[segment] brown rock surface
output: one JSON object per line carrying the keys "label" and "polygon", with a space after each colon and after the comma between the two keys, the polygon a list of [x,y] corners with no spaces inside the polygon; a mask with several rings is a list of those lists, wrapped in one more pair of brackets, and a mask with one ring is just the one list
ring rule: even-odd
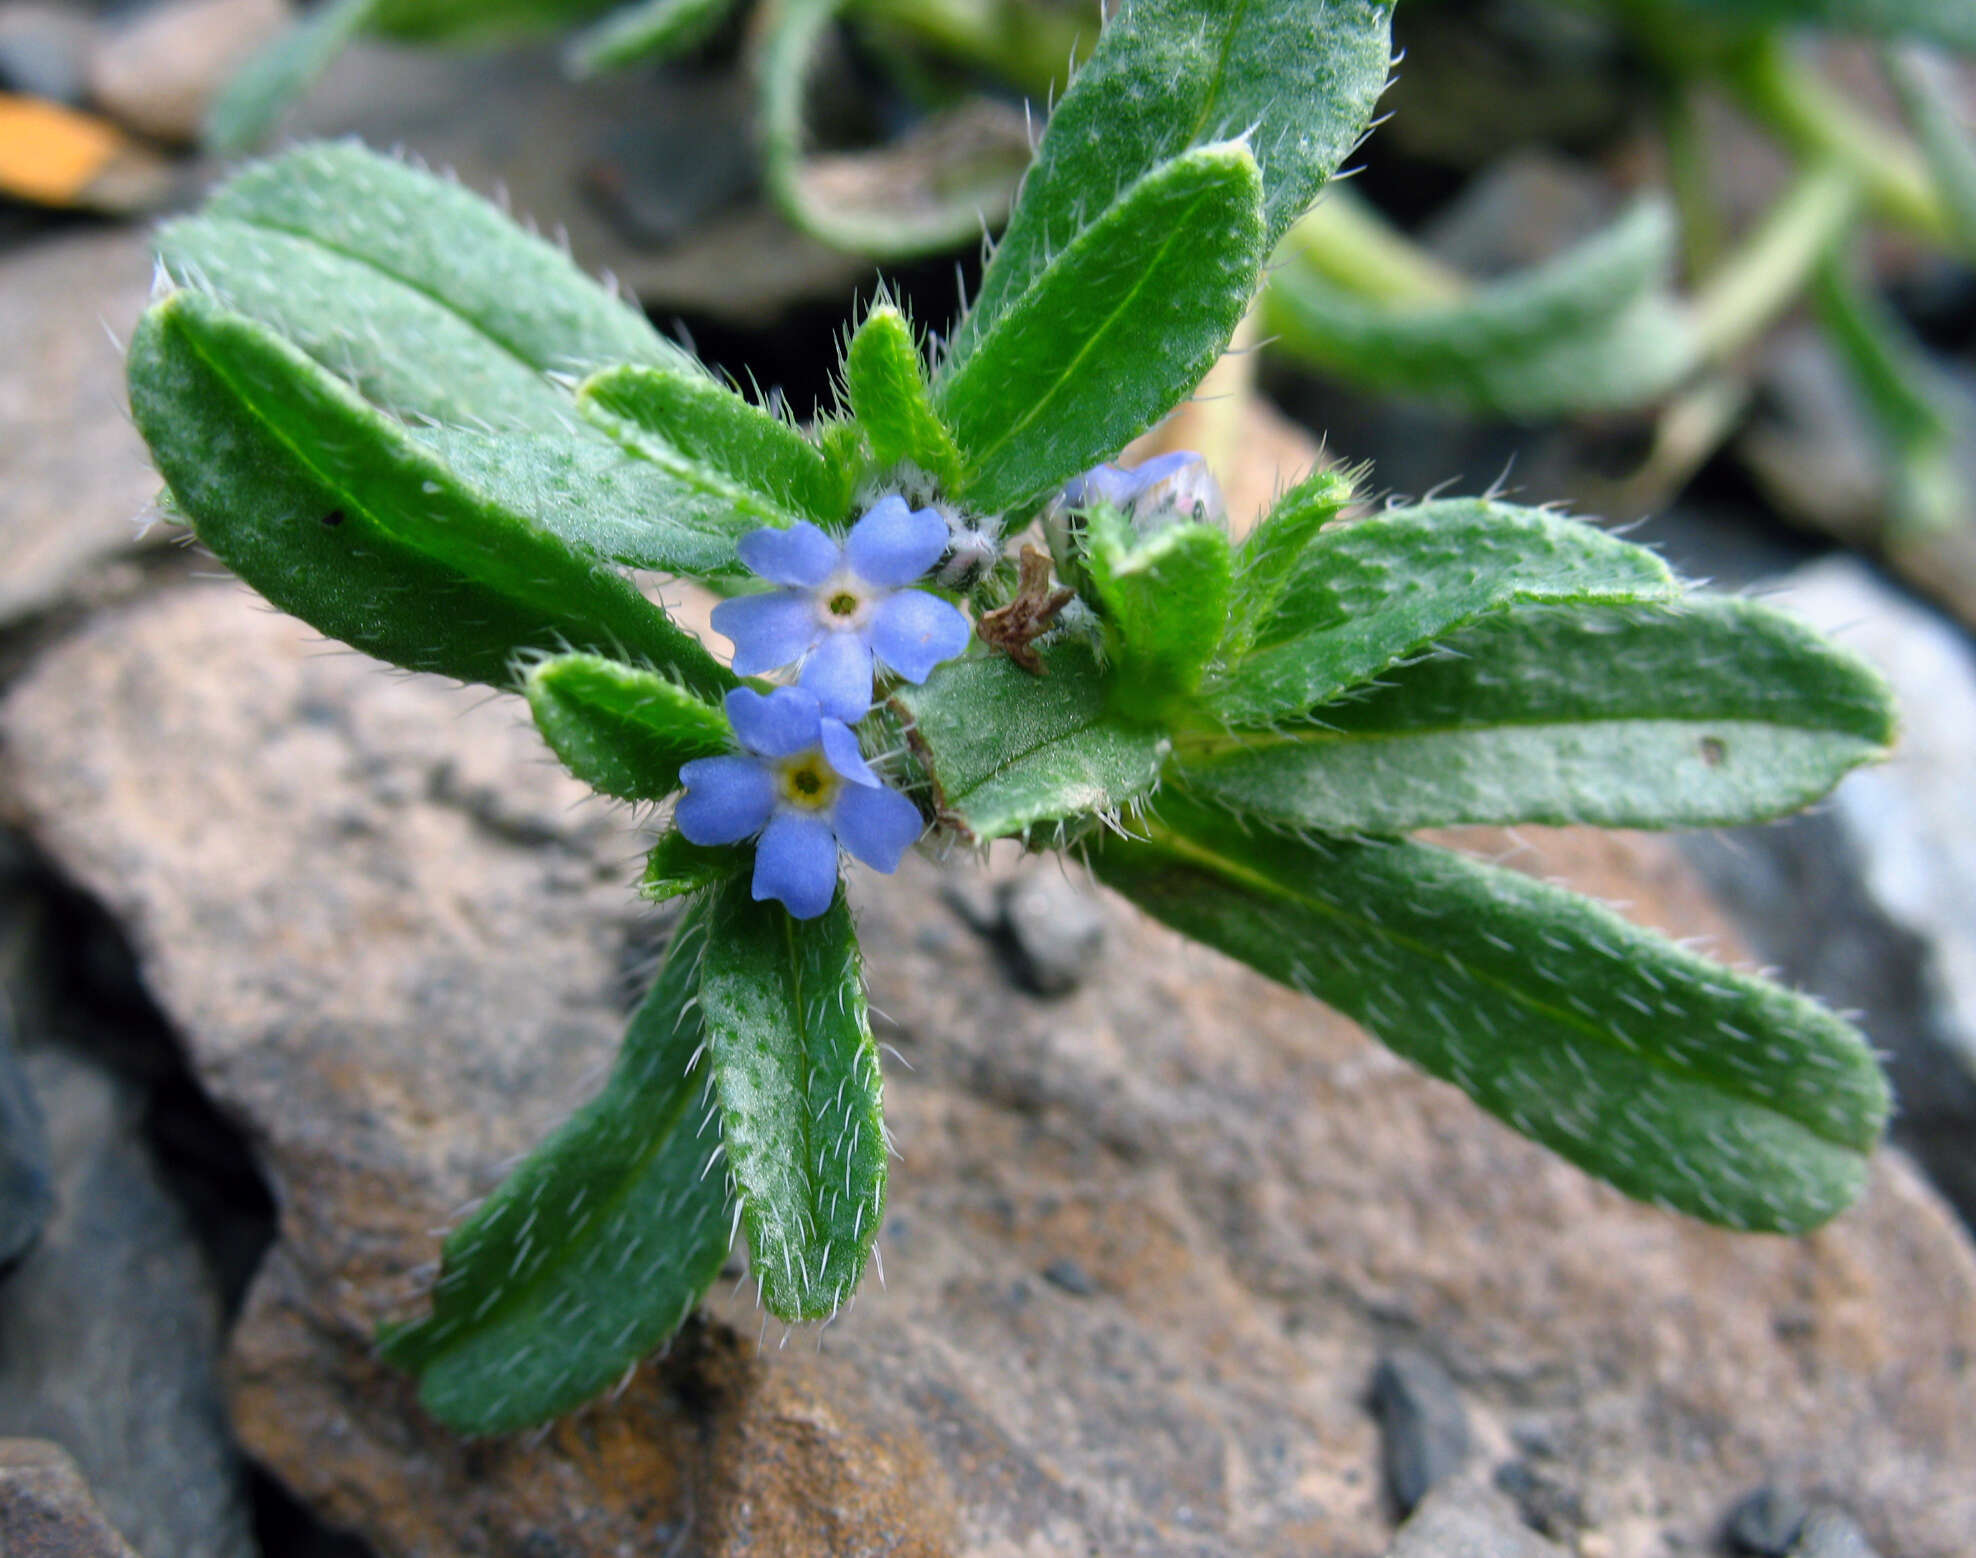
{"label": "brown rock surface", "polygon": [[161,487],[126,410],[122,356],[108,331],[126,340],[147,298],[152,268],[144,232],[122,229],[44,238],[0,257],[0,487],[0,626],[61,599],[105,556],[130,547],[138,519]]}
{"label": "brown rock surface", "polygon": [[88,86],[95,103],[130,128],[162,140],[189,143],[198,139],[209,104],[230,79],[288,26],[293,16],[287,0],[163,0],[140,8],[132,21],[102,39],[88,62]]}
{"label": "brown rock surface", "polygon": [[60,1446],[41,1440],[0,1439],[0,1553],[10,1558],[137,1558],[97,1507],[76,1463]]}
{"label": "brown rock surface", "polygon": [[[699,1552],[710,1554],[1381,1554],[1393,1540],[1365,1387],[1384,1347],[1419,1340],[1447,1361],[1474,1415],[1481,1470],[1522,1455],[1584,1515],[1579,1545],[1618,1558],[1705,1547],[1735,1496],[1765,1479],[1814,1488],[1854,1510],[1882,1550],[1920,1558],[1965,1554],[1976,1506],[1976,1254],[1903,1160],[1884,1157],[1860,1208],[1799,1241],[1733,1237],[1626,1202],[1512,1135],[1327,1012],[1105,902],[1107,960],[1073,996],[1048,1002],[1012,990],[989,949],[940,903],[932,866],[856,883],[882,1039],[897,1048],[886,1100],[899,1147],[879,1280],[830,1328],[783,1334],[726,1283],[661,1363],[641,1369],[618,1396],[533,1437],[460,1444],[417,1412],[411,1389],[369,1359],[369,1328],[408,1302],[447,1222],[601,1077],[650,928],[628,894],[637,842],[622,813],[583,805],[507,701],[386,674],[224,585],[193,585],[107,615],[41,660],[0,711],[1,781],[46,849],[118,913],[208,1087],[249,1129],[278,1188],[284,1232],[234,1339],[234,1410],[245,1443],[320,1510],[392,1554]],[[1554,835],[1524,856],[1687,934],[1719,925],[1673,854],[1654,840]]]}

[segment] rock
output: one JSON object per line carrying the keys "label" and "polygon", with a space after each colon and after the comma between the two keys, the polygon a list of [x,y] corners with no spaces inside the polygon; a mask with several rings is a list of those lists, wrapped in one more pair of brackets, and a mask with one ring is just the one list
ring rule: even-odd
{"label": "rock", "polygon": [[1858,1523],[1843,1511],[1827,1507],[1814,1510],[1806,1522],[1797,1543],[1791,1550],[1791,1558],[1880,1558]]}
{"label": "rock", "polygon": [[1807,1507],[1797,1495],[1772,1485],[1767,1484],[1754,1490],[1738,1502],[1728,1518],[1726,1536],[1732,1551],[1755,1558],[1788,1558],[1807,1517]]}
{"label": "rock", "polygon": [[198,139],[209,104],[235,73],[289,26],[293,14],[287,0],[163,0],[141,9],[127,25],[103,38],[91,53],[87,69],[89,92],[96,105],[131,129],[169,142],[190,144]]}
{"label": "rock", "polygon": [[1441,1362],[1418,1347],[1402,1347],[1382,1357],[1373,1377],[1371,1400],[1382,1434],[1382,1457],[1388,1494],[1402,1519],[1410,1515],[1436,1486],[1460,1471],[1470,1452],[1470,1430],[1459,1390]]}
{"label": "rock", "polygon": [[95,581],[105,561],[130,550],[142,514],[160,489],[146,451],[128,420],[120,350],[106,329],[125,339],[148,298],[152,270],[144,234],[128,229],[53,236],[0,254],[0,363],[0,556],[0,627],[49,607]]}
{"label": "rock", "polygon": [[1542,1467],[1524,1458],[1499,1464],[1492,1475],[1492,1484],[1515,1503],[1519,1516],[1527,1526],[1551,1538],[1577,1546],[1579,1536],[1594,1524],[1576,1490]]}
{"label": "rock", "polygon": [[1903,719],[1900,741],[1888,763],[1851,775],[1819,811],[1783,824],[1691,839],[1688,848],[1766,959],[1835,1006],[1863,1011],[1865,1028],[1888,1055],[1901,1106],[1895,1129],[1966,1217],[1976,1221],[1976,829],[1968,803],[1969,774],[1976,771],[1976,655],[1965,636],[1849,558],[1832,558],[1787,575],[1764,593],[1875,662],[1894,686]]}
{"label": "rock", "polygon": [[0,999],[0,1271],[5,1269],[34,1243],[52,1207],[53,1189],[46,1130],[39,1106],[15,1048],[8,1006]]}
{"label": "rock", "polygon": [[1385,1558],[1564,1558],[1564,1551],[1535,1534],[1518,1519],[1515,1510],[1501,1497],[1471,1486],[1455,1484],[1433,1494],[1406,1523]]}
{"label": "rock", "polygon": [[0,1552],[11,1558],[137,1558],[98,1508],[76,1463],[59,1445],[33,1439],[0,1439]]}
{"label": "rock", "polygon": [[74,9],[30,0],[14,0],[0,4],[0,89],[77,107],[84,101],[86,64],[97,30],[93,18]]}
{"label": "rock", "polygon": [[[1898,1154],[1882,1154],[1860,1207],[1808,1239],[1739,1238],[1629,1203],[1514,1135],[1322,1009],[1100,898],[1108,952],[1085,985],[1048,1005],[1008,989],[991,948],[964,934],[930,948],[917,932],[947,917],[930,864],[852,882],[885,1044],[888,1115],[898,1143],[879,1278],[829,1327],[787,1336],[725,1282],[664,1358],[638,1370],[620,1393],[536,1435],[464,1444],[430,1421],[369,1345],[374,1324],[413,1305],[447,1224],[602,1077],[650,937],[630,895],[638,838],[625,813],[576,801],[513,702],[379,670],[222,583],[178,583],[100,617],[41,657],[0,708],[0,782],[43,850],[115,912],[209,1092],[248,1129],[277,1188],[282,1237],[257,1279],[231,1345],[232,1408],[248,1450],[323,1516],[393,1555],[692,1550],[707,1554],[929,1553],[1381,1554],[1392,1544],[1365,1381],[1399,1335],[1459,1358],[1479,1444],[1507,1456],[1505,1424],[1541,1418],[1555,1481],[1599,1493],[1584,1549],[1619,1558],[1705,1550],[1734,1496],[1772,1476],[1830,1492],[1907,1558],[1961,1556],[1976,1515],[1976,1250]],[[1524,858],[1684,935],[1727,932],[1678,857],[1655,838],[1530,831]],[[558,819],[551,839],[487,825],[459,799],[497,780],[516,814]],[[1077,1297],[1037,1274],[1071,1254],[1097,1291]]]}
{"label": "rock", "polygon": [[1097,1285],[1082,1265],[1074,1259],[1064,1258],[1050,1262],[1041,1273],[1044,1279],[1062,1291],[1077,1297],[1090,1297],[1098,1291]]}
{"label": "rock", "polygon": [[56,1178],[56,1209],[37,1244],[0,1286],[0,1433],[53,1439],[76,1457],[113,1524],[148,1558],[250,1558],[254,1552],[240,1472],[230,1445],[217,1377],[221,1342],[219,1303],[183,1213],[165,1189],[140,1136],[142,1097],[128,1085],[63,1050],[42,1046],[29,1053],[26,1066],[47,1114]]}
{"label": "rock", "polygon": [[1047,862],[1003,884],[999,893],[1000,923],[1014,969],[1025,988],[1042,995],[1061,995],[1075,989],[1090,973],[1100,955],[1104,939],[1104,919],[1089,888],[1079,885]]}

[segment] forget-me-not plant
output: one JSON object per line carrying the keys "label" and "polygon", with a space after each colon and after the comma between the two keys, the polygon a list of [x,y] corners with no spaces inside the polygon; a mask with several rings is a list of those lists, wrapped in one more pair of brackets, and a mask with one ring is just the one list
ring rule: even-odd
{"label": "forget-me-not plant", "polygon": [[[1390,63],[1390,0],[1136,0],[1119,8],[1054,113],[973,301],[931,352],[896,306],[873,305],[846,343],[839,403],[802,427],[726,386],[547,246],[463,189],[349,144],[302,148],[242,172],[158,238],[168,290],[141,319],[128,354],[132,409],[181,511],[207,546],[272,602],[383,661],[521,692],[549,748],[596,791],[646,806],[657,827],[641,889],[676,906],[667,954],[604,1088],[447,1238],[429,1309],[386,1327],[381,1345],[443,1421],[482,1434],[542,1421],[601,1390],[678,1328],[743,1236],[761,1304],[789,1321],[831,1316],[855,1295],[887,1208],[883,1084],[838,847],[885,869],[926,829],[947,846],[1063,847],[1144,912],[1339,1010],[1504,1121],[1629,1194],[1737,1229],[1815,1227],[1857,1195],[1888,1104],[1862,1036],[1811,1000],[1706,960],[1586,899],[1448,846],[1444,829],[1482,822],[1706,827],[1774,817],[1815,799],[1892,739],[1888,694],[1868,668],[1770,606],[1687,589],[1654,554],[1591,524],[1486,498],[1356,509],[1353,480],[1328,468],[1302,474],[1246,529],[1224,525],[1200,461],[1112,462],[1190,393],[1233,337],[1276,247],[1366,130]],[[702,579],[730,596],[713,621],[735,648],[727,665],[635,581],[641,570]],[[795,667],[796,687],[744,682]]]}

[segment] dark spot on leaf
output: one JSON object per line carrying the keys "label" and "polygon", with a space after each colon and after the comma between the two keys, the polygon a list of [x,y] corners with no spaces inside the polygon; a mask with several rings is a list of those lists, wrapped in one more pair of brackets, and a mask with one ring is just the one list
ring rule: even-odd
{"label": "dark spot on leaf", "polygon": [[340,526],[344,521],[346,516],[343,510],[337,508],[329,511],[322,516],[321,523],[328,528],[334,528]]}
{"label": "dark spot on leaf", "polygon": [[1703,737],[1700,742],[1700,754],[1705,764],[1711,768],[1718,767],[1727,759],[1726,745],[1720,739],[1713,737]]}

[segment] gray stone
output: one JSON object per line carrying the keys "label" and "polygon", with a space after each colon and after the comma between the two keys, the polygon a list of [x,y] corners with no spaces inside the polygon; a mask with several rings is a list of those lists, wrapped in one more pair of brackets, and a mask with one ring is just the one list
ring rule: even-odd
{"label": "gray stone", "polygon": [[1967,1217],[1976,1218],[1976,817],[1968,805],[1970,776],[1976,773],[1976,653],[1962,633],[1852,559],[1834,558],[1790,574],[1765,593],[1876,663],[1894,686],[1903,727],[1890,761],[1850,776],[1819,811],[1777,826],[1691,840],[1688,847],[1765,958],[1835,1006],[1861,1010],[1866,1029],[1888,1056],[1902,1105],[1895,1128]]}
{"label": "gray stone", "polygon": [[39,1234],[53,1205],[53,1187],[46,1128],[39,1106],[16,1051],[8,1003],[0,993],[0,1269],[4,1269],[28,1249]]}
{"label": "gray stone", "polygon": [[1471,1450],[1470,1428],[1458,1387],[1439,1360],[1418,1347],[1402,1347],[1382,1357],[1374,1374],[1370,1400],[1381,1427],[1383,1463],[1389,1497],[1402,1518],[1409,1516],[1435,1487],[1461,1470]]}
{"label": "gray stone", "polygon": [[1790,1558],[1879,1558],[1879,1554],[1857,1522],[1844,1511],[1826,1507],[1814,1510],[1807,1520],[1796,1544],[1791,1550]]}
{"label": "gray stone", "polygon": [[143,232],[123,229],[50,236],[0,254],[0,445],[0,557],[0,627],[106,582],[100,577],[105,561],[130,550],[143,515],[160,488],[143,444],[129,423],[118,339],[126,339],[148,297],[152,268]]}
{"label": "gray stone", "polygon": [[1000,922],[1019,981],[1037,994],[1060,995],[1073,990],[1089,976],[1103,949],[1106,922],[1093,893],[1047,862],[1003,884],[999,892]]}
{"label": "gray stone", "polygon": [[209,104],[232,77],[290,24],[292,13],[288,0],[164,0],[138,9],[124,26],[102,37],[88,58],[87,75],[90,95],[100,109],[130,128],[163,141],[189,143],[197,141]]}
{"label": "gray stone", "polygon": [[74,1460],[59,1445],[31,1439],[0,1439],[0,1553],[9,1558],[137,1558],[104,1516]]}
{"label": "gray stone", "polygon": [[[413,1310],[448,1223],[601,1079],[629,1003],[622,969],[651,943],[631,896],[640,836],[624,811],[578,801],[511,700],[386,673],[222,584],[180,584],[99,618],[41,658],[0,707],[0,780],[45,851],[116,913],[206,1088],[251,1134],[276,1185],[282,1226],[231,1343],[234,1421],[251,1452],[325,1517],[394,1556],[693,1550],[711,1557],[847,1554],[1377,1555],[1392,1543],[1365,1383],[1395,1335],[1426,1336],[1462,1364],[1470,1419],[1491,1462],[1511,1453],[1503,1424],[1543,1419],[1556,1481],[1599,1494],[1581,1549],[1626,1558],[1705,1550],[1735,1496],[1772,1475],[1830,1491],[1905,1558],[1964,1558],[1976,1506],[1976,1250],[1897,1153],[1880,1157],[1861,1205],[1811,1239],[1738,1238],[1629,1203],[1514,1135],[1320,1008],[1105,901],[1109,950],[1085,985],[1047,1006],[1009,989],[993,949],[967,934],[928,948],[916,932],[946,915],[931,865],[852,879],[881,1037],[912,1069],[887,1056],[886,1110],[897,1142],[879,1276],[831,1326],[786,1337],[726,1282],[669,1350],[608,1399],[537,1435],[464,1445],[429,1420],[369,1344],[377,1321]],[[1728,934],[1675,855],[1653,838],[1537,832],[1522,858],[1680,934]],[[1077,1297],[1037,1274],[1071,1254],[1097,1290]],[[510,798],[495,818],[466,799],[487,784]],[[550,837],[500,818],[555,819]]]}
{"label": "gray stone", "polygon": [[46,1110],[56,1173],[56,1208],[39,1242],[0,1286],[0,1433],[53,1440],[75,1455],[110,1519],[148,1558],[248,1558],[254,1551],[240,1476],[225,1423],[218,1379],[221,1338],[219,1304],[189,1228],[139,1137],[143,1100],[131,1087],[62,1050],[39,1046],[27,1055],[27,1069]]}
{"label": "gray stone", "polygon": [[1564,1558],[1564,1550],[1538,1536],[1520,1521],[1514,1508],[1501,1496],[1459,1482],[1434,1493],[1405,1524],[1386,1558]]}
{"label": "gray stone", "polygon": [[1766,1484],[1739,1501],[1728,1518],[1726,1534],[1731,1549],[1750,1558],[1787,1558],[1805,1523],[1807,1509],[1802,1499],[1790,1491]]}
{"label": "gray stone", "polygon": [[97,35],[93,18],[71,7],[40,3],[36,0],[14,0],[0,5],[0,89],[74,106],[84,101],[87,57]]}

